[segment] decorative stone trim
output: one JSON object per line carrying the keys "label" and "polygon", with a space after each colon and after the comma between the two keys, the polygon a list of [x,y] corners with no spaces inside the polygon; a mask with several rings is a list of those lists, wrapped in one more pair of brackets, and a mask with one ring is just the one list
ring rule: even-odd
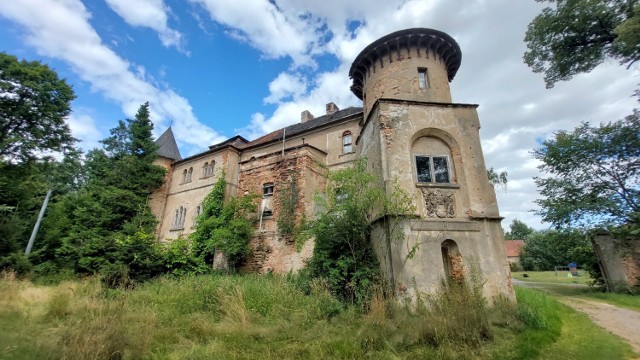
{"label": "decorative stone trim", "polygon": [[481,231],[478,222],[459,220],[450,221],[436,220],[417,220],[411,222],[411,230],[416,231],[457,231],[470,232],[468,231],[477,232]]}
{"label": "decorative stone trim", "polygon": [[420,188],[425,202],[425,215],[429,218],[455,218],[455,204],[454,193],[450,191],[430,188]]}

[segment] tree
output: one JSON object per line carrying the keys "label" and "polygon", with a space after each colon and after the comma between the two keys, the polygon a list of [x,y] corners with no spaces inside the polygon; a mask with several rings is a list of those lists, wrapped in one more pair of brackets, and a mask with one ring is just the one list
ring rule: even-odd
{"label": "tree", "polygon": [[64,211],[52,211],[51,216],[63,212],[69,219],[60,218],[58,225],[66,228],[61,247],[55,250],[60,263],[73,267],[78,273],[94,273],[106,268],[115,272],[130,272],[131,277],[135,278],[141,274],[148,275],[149,271],[141,269],[142,264],[155,264],[155,260],[138,263],[141,255],[131,257],[131,249],[135,248],[138,254],[143,247],[149,251],[147,258],[154,258],[153,251],[149,246],[149,234],[153,234],[156,222],[148,204],[148,197],[154,189],[163,184],[165,169],[153,164],[157,149],[152,139],[153,125],[149,117],[149,106],[146,102],[139,109],[134,119],[119,122],[118,126],[111,130],[111,136],[102,141],[105,149],[94,149],[87,154],[85,165],[86,177],[86,186],[76,192],[70,194],[60,206],[64,207]]}
{"label": "tree", "polygon": [[490,184],[494,186],[496,186],[496,185],[501,187],[506,191],[508,179],[508,173],[505,171],[499,172],[501,173],[496,172],[493,168],[491,168],[487,170],[487,176]]}
{"label": "tree", "polygon": [[76,140],[71,136],[70,130],[65,121],[71,110],[71,102],[75,97],[72,88],[63,80],[58,78],[57,74],[46,65],[36,61],[18,61],[16,57],[0,52],[0,160],[15,162],[23,162],[37,158],[49,152],[62,152],[73,147]]}
{"label": "tree", "polygon": [[600,124],[597,128],[584,123],[572,131],[558,131],[554,138],[544,141],[543,147],[534,151],[532,155],[543,163],[538,167],[551,176],[534,179],[543,198],[536,201],[541,208],[538,214],[542,216],[543,220],[559,227],[583,225],[595,226],[629,224],[638,224],[640,220],[640,111],[635,110],[634,114],[618,121]]}
{"label": "tree", "polygon": [[249,253],[249,242],[254,233],[253,222],[250,216],[256,210],[252,196],[245,196],[238,198],[232,198],[225,203],[226,181],[225,173],[223,173],[203,202],[201,214],[196,218],[196,230],[189,236],[193,243],[193,255],[201,265],[195,267],[194,271],[198,272],[211,267],[216,252],[222,252],[225,256],[229,266],[232,270],[236,270],[242,263]]}
{"label": "tree", "polygon": [[535,270],[553,270],[555,266],[565,266],[572,262],[576,263],[583,268],[595,275],[594,278],[599,278],[597,273],[598,268],[594,252],[589,239],[585,232],[575,229],[567,229],[563,230],[554,230],[536,231],[530,234],[521,251],[520,260],[523,267],[526,271]]}
{"label": "tree", "polygon": [[527,50],[524,55],[524,61],[537,73],[544,72],[546,85],[550,89],[557,81],[568,80],[574,75],[584,72],[589,72],[607,58],[615,59],[628,67],[640,59],[640,5],[638,0],[537,0],[535,1],[555,3],[555,7],[547,7],[529,24],[525,39]]}
{"label": "tree", "polygon": [[401,230],[393,218],[416,213],[411,198],[395,181],[392,194],[388,195],[379,185],[378,178],[366,170],[366,159],[360,159],[351,167],[329,172],[326,190],[321,196],[317,196],[316,200],[324,211],[308,225],[307,235],[315,236],[314,252],[309,262],[307,270],[312,277],[325,279],[331,292],[347,303],[366,304],[370,297],[374,286],[381,285],[381,275],[378,261],[370,241],[374,220],[389,221],[386,235],[393,241],[400,235]]}
{"label": "tree", "polygon": [[510,231],[505,233],[505,239],[510,240],[525,240],[531,234],[536,231],[523,222],[515,218],[510,225]]}

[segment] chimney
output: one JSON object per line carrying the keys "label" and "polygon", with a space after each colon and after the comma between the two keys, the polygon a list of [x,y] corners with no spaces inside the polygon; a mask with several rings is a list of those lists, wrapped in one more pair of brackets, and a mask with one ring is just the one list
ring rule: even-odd
{"label": "chimney", "polygon": [[315,118],[314,117],[308,110],[306,110],[301,113],[301,123],[302,123],[306,122]]}
{"label": "chimney", "polygon": [[326,104],[326,115],[330,115],[338,111],[339,109],[335,103],[331,102]]}

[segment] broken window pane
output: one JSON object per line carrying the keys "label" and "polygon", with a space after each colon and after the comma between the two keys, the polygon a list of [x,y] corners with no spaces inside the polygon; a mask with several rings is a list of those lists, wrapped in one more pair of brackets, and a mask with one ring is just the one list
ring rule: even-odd
{"label": "broken window pane", "polygon": [[435,179],[435,183],[450,183],[449,177],[449,173],[447,161],[447,157],[439,156],[437,157],[433,157],[433,163]]}
{"label": "broken window pane", "polygon": [[424,156],[416,156],[416,165],[418,182],[432,182],[431,170],[430,161],[430,157]]}

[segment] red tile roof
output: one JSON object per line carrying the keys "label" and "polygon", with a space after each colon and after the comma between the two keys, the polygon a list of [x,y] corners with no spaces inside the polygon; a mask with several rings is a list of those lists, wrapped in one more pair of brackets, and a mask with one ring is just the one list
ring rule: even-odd
{"label": "red tile roof", "polygon": [[507,257],[517,257],[520,255],[520,251],[521,249],[525,244],[524,240],[505,240],[505,245]]}

